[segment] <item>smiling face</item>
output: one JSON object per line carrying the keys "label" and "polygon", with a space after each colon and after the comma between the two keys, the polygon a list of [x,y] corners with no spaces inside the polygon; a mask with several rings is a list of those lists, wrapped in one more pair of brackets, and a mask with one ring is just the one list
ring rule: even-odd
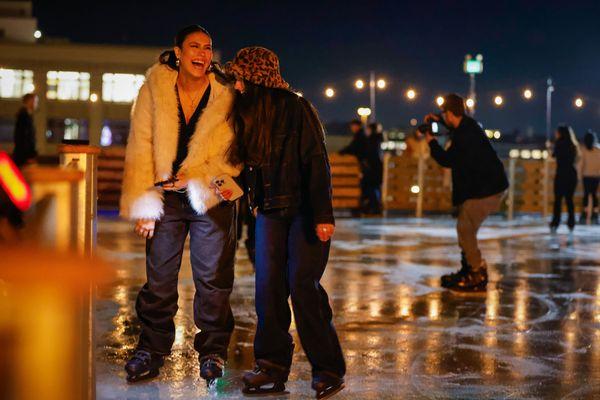
{"label": "smiling face", "polygon": [[176,46],[174,49],[176,55],[180,62],[179,67],[179,72],[194,78],[201,78],[205,76],[212,60],[213,53],[212,46],[212,41],[210,37],[204,33],[200,32],[195,32],[188,35],[184,41],[181,48]]}

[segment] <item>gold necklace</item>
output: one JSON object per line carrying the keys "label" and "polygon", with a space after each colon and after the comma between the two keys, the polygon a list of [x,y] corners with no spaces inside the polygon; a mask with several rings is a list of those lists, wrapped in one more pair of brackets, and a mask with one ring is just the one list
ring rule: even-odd
{"label": "gold necklace", "polygon": [[189,105],[191,106],[187,107],[189,112],[185,114],[188,114],[193,113],[199,100],[202,93],[203,93],[202,89],[197,92],[197,96],[193,98],[186,90],[184,90],[182,86],[178,83],[178,87],[185,95],[189,100],[191,104]]}

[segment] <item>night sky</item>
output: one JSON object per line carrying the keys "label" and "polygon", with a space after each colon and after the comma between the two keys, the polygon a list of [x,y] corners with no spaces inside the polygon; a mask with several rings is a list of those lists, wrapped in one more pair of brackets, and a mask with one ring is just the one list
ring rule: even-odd
{"label": "night sky", "polygon": [[[231,59],[238,48],[249,45],[261,45],[272,49],[280,56],[284,78],[316,105],[325,121],[344,121],[355,117],[357,106],[368,106],[368,92],[359,93],[353,87],[354,80],[360,77],[366,80],[371,69],[390,83],[386,90],[378,93],[377,118],[387,127],[404,127],[412,117],[420,118],[434,107],[434,96],[449,91],[468,93],[468,77],[461,71],[465,53],[482,53],[484,57],[484,73],[478,79],[478,104],[477,117],[485,126],[506,131],[531,129],[541,134],[545,128],[545,81],[550,74],[556,83],[553,123],[565,122],[573,125],[580,137],[587,128],[600,129],[600,1],[439,1],[337,2],[279,1],[273,2],[197,1],[86,1],[76,2],[39,0],[32,2],[39,26],[46,36],[68,38],[74,42],[148,45],[169,47],[178,29],[193,22],[203,25],[212,33],[215,47],[220,50],[225,60]],[[404,92],[410,85],[419,92],[419,99],[412,103],[405,100]],[[526,104],[519,94],[526,85],[534,90],[534,100]],[[494,108],[492,100],[496,92],[505,96],[505,105],[500,109]],[[338,95],[332,100],[325,99],[323,92],[326,85],[334,86]],[[576,110],[572,102],[577,94],[586,98],[585,109]]]}

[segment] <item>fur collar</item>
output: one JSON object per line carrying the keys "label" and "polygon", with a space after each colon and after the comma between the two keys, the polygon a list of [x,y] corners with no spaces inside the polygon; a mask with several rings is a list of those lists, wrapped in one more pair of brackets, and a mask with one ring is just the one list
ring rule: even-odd
{"label": "fur collar", "polygon": [[[163,64],[156,64],[147,72],[147,81],[153,101],[153,130],[155,171],[157,176],[160,180],[168,179],[172,172],[172,164],[176,157],[179,131],[179,123],[178,106],[175,88],[178,72]],[[217,156],[224,146],[228,147],[233,137],[233,130],[228,120],[233,100],[233,89],[218,82],[213,73],[208,75],[211,87],[211,91],[208,102],[198,121],[192,138],[188,146],[188,155],[182,165],[181,172],[186,174],[190,178],[196,177],[211,155]]]}

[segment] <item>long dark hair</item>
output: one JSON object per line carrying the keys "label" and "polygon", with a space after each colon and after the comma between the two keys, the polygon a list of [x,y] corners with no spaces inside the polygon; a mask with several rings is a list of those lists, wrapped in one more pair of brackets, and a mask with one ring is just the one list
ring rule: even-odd
{"label": "long dark hair", "polygon": [[[183,47],[183,44],[186,38],[191,34],[199,32],[203,33],[212,39],[212,37],[208,31],[203,27],[199,25],[189,25],[179,31],[176,35],[174,39],[174,46],[181,48]],[[176,62],[177,58],[174,50],[170,49],[163,52],[159,57],[159,63],[168,65],[171,68],[175,70],[179,69]]]}
{"label": "long dark hair", "polygon": [[285,121],[285,118],[281,118],[286,109],[285,104],[285,98],[291,94],[288,90],[269,88],[244,81],[244,93],[237,92],[231,114],[235,135],[235,139],[228,153],[229,161],[236,164],[242,162],[254,166],[261,166],[267,161],[271,152],[273,136]]}
{"label": "long dark hair", "polygon": [[584,136],[583,141],[583,142],[585,146],[588,150],[593,150],[594,146],[595,148],[598,140],[595,132],[591,130],[588,130]]}

